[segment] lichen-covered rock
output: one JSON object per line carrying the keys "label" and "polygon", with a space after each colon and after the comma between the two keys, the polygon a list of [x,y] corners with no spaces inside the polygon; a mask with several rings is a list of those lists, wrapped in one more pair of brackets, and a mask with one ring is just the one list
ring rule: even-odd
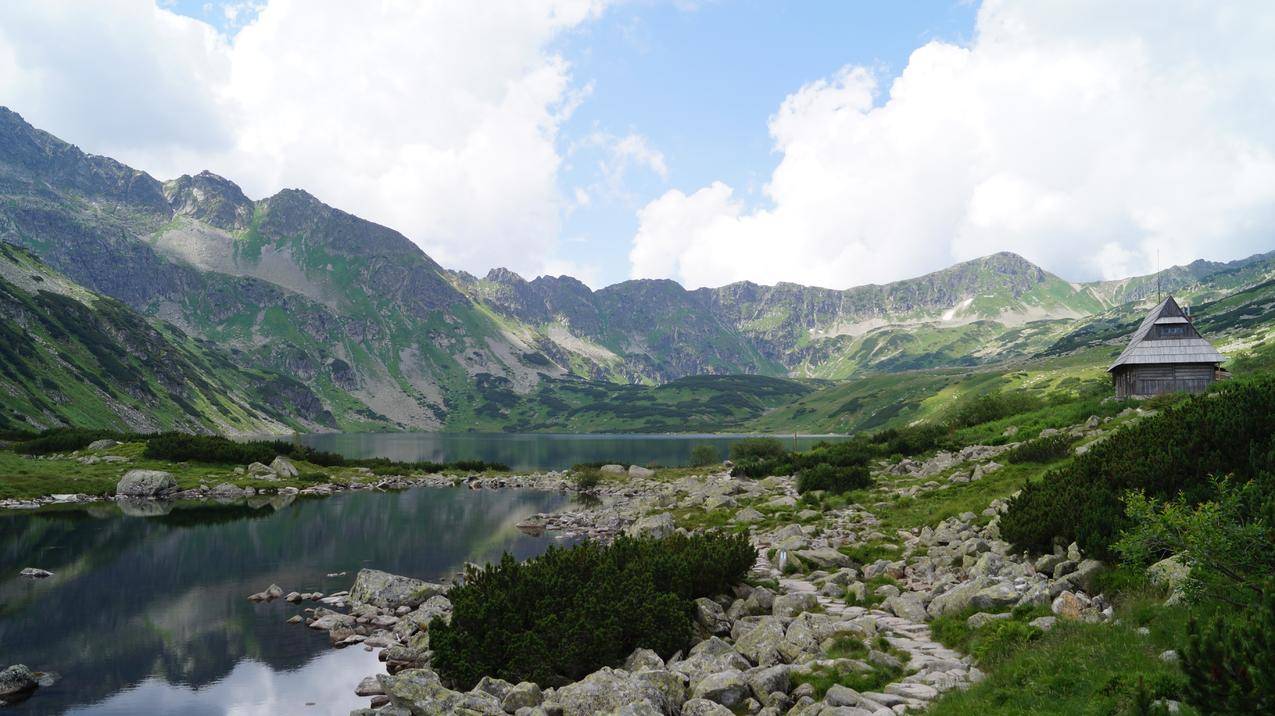
{"label": "lichen-covered rock", "polygon": [[588,716],[613,712],[623,707],[643,703],[662,711],[659,705],[664,702],[666,696],[648,682],[635,679],[625,671],[605,667],[581,680],[557,689],[554,700],[562,706],[563,716]]}
{"label": "lichen-covered rock", "polygon": [[628,467],[627,473],[630,478],[649,478],[654,475],[654,471],[644,467],[636,465],[632,465]]}
{"label": "lichen-covered rock", "polygon": [[730,708],[734,707],[742,703],[750,695],[750,689],[741,672],[732,670],[708,675],[693,687],[691,694],[692,698],[706,699]]}
{"label": "lichen-covered rock", "polygon": [[721,606],[716,602],[710,599],[701,597],[695,600],[695,623],[703,629],[705,633],[713,635],[721,635],[729,633],[730,627],[730,622]]}
{"label": "lichen-covered rock", "polygon": [[28,667],[22,664],[15,664],[0,671],[0,698],[16,696],[34,689],[39,685],[35,676]]}
{"label": "lichen-covered rock", "polygon": [[796,592],[775,597],[772,607],[772,613],[778,617],[794,617],[801,613],[814,610],[818,605],[816,594],[805,592]]}
{"label": "lichen-covered rock", "polygon": [[385,694],[389,697],[391,706],[406,709],[414,716],[434,716],[440,714],[455,714],[465,716],[502,716],[506,713],[501,706],[500,701],[490,694],[483,692],[457,692],[444,687],[436,673],[427,669],[409,669],[394,675],[379,675],[378,679]]}
{"label": "lichen-covered rock", "polygon": [[501,706],[508,713],[515,713],[521,708],[533,708],[541,705],[544,699],[542,691],[537,684],[530,682],[521,682],[509,689],[502,698]]}
{"label": "lichen-covered rock", "polygon": [[150,498],[163,496],[176,490],[177,484],[172,474],[165,471],[138,469],[134,469],[126,472],[117,483],[116,490],[117,495],[127,497],[143,497]]}
{"label": "lichen-covered rock", "polygon": [[651,515],[640,518],[626,530],[628,535],[638,537],[652,537],[658,539],[671,535],[675,528],[673,517],[669,512],[655,515]]}
{"label": "lichen-covered rock", "polygon": [[733,711],[720,704],[706,699],[699,698],[689,700],[683,704],[682,711],[682,716],[733,716]]}
{"label": "lichen-covered rock", "polygon": [[735,649],[756,666],[770,666],[782,662],[783,658],[780,649],[785,637],[785,630],[777,617],[762,617],[760,621],[737,641]]}
{"label": "lichen-covered rock", "polygon": [[416,607],[424,603],[432,597],[441,595],[448,589],[444,585],[429,583],[413,578],[396,575],[373,569],[362,569],[358,574],[354,584],[350,591],[350,601],[355,604],[369,604],[385,609],[396,609],[401,606]]}
{"label": "lichen-covered rock", "polygon": [[283,456],[276,456],[269,467],[276,475],[282,478],[294,478],[299,475],[299,471],[292,461]]}

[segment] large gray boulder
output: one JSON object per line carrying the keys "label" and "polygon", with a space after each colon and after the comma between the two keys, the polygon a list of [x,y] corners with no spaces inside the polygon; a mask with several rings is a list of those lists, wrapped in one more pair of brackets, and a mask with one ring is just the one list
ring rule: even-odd
{"label": "large gray boulder", "polygon": [[628,469],[627,473],[630,478],[648,478],[654,476],[654,471],[644,467],[636,465],[631,465]]}
{"label": "large gray boulder", "polygon": [[645,516],[639,519],[625,531],[631,536],[640,537],[646,536],[660,539],[670,535],[675,529],[672,513],[661,513],[661,514]]}
{"label": "large gray boulder", "polygon": [[414,716],[422,716],[436,714],[466,714],[472,716],[504,716],[505,712],[497,698],[485,692],[460,693],[444,687],[436,673],[427,669],[408,669],[395,675],[381,674],[377,678],[385,695],[389,697],[391,706],[406,710]]}
{"label": "large gray boulder", "polygon": [[887,598],[883,604],[883,608],[902,618],[915,622],[927,622],[929,618],[922,596],[915,592],[902,592],[901,594]]}
{"label": "large gray boulder", "polygon": [[283,456],[276,456],[270,465],[270,469],[277,475],[282,478],[296,478],[299,474],[299,470],[289,459]]}
{"label": "large gray boulder", "polygon": [[509,689],[502,698],[501,706],[508,713],[515,713],[521,708],[533,708],[539,706],[543,701],[543,693],[537,684],[530,682],[521,682]]}
{"label": "large gray boulder", "polygon": [[89,452],[96,452],[112,448],[120,444],[119,442],[112,439],[102,439],[91,442],[85,449]]}
{"label": "large gray boulder", "polygon": [[736,644],[736,650],[755,665],[760,666],[769,666],[783,662],[783,657],[780,649],[785,637],[784,627],[777,617],[763,617],[755,626],[738,640]]}
{"label": "large gray boulder", "polygon": [[0,671],[0,699],[19,695],[36,688],[39,684],[35,676],[28,667],[22,664],[15,664]]}
{"label": "large gray boulder", "polygon": [[720,636],[730,632],[730,622],[721,606],[716,602],[708,598],[702,597],[695,600],[695,621],[698,626],[703,629],[706,633]]}
{"label": "large gray boulder", "polygon": [[554,699],[562,708],[563,716],[588,716],[613,712],[623,707],[642,703],[662,711],[659,705],[665,701],[665,696],[649,682],[633,678],[626,672],[605,667],[581,680],[557,689]]}
{"label": "large gray boulder", "polygon": [[700,698],[688,700],[682,706],[682,716],[733,716],[733,712],[721,704],[705,699]]}
{"label": "large gray boulder", "polygon": [[730,708],[737,706],[749,697],[750,689],[741,672],[733,670],[720,672],[708,675],[697,683],[692,690],[691,697],[709,700]]}
{"label": "large gray boulder", "polygon": [[425,582],[414,578],[390,574],[379,570],[365,569],[360,570],[350,591],[350,601],[356,604],[368,604],[385,609],[396,609],[401,606],[416,607],[424,603],[432,597],[444,594],[447,590],[447,586]]}
{"label": "large gray boulder", "polygon": [[126,472],[117,483],[116,492],[117,496],[152,498],[161,497],[176,490],[177,484],[172,474],[164,471],[141,469],[134,469]]}
{"label": "large gray boulder", "polygon": [[775,597],[772,607],[773,614],[778,617],[794,617],[801,613],[814,610],[818,605],[817,598],[814,593],[806,592],[795,592]]}

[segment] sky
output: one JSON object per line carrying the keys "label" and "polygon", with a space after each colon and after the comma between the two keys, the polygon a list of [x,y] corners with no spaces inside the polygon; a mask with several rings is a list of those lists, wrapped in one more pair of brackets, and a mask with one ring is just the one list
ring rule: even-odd
{"label": "sky", "polygon": [[89,4],[15,0],[0,5],[0,103],[67,141],[167,179],[207,169],[234,180],[253,198],[302,187],[332,205],[399,230],[442,264],[480,275],[500,265],[526,276],[571,274],[596,287],[631,278],[672,278],[691,288],[739,281],[804,283],[838,288],[902,279],[1001,250],[1017,252],[1071,281],[1116,278],[1200,258],[1224,261],[1275,248],[1275,6],[1268,1],[1038,0],[874,2],[843,0],[393,0],[353,3],[330,0],[97,0]]}

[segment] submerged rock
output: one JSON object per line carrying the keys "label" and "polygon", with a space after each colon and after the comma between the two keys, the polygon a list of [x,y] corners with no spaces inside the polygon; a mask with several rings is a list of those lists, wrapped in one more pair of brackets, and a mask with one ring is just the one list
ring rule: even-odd
{"label": "submerged rock", "polygon": [[15,664],[0,671],[0,700],[6,701],[11,700],[15,697],[19,697],[35,689],[39,684],[35,675],[25,664]]}

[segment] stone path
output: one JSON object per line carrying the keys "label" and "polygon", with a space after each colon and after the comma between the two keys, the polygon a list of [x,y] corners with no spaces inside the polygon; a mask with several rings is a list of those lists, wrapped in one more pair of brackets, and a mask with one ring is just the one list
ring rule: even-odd
{"label": "stone path", "polygon": [[965,688],[983,678],[982,672],[972,665],[970,658],[935,641],[927,624],[912,621],[881,610],[847,605],[843,600],[820,594],[814,584],[798,577],[783,577],[764,555],[767,545],[758,546],[758,558],[751,572],[757,578],[778,580],[781,593],[811,593],[825,613],[849,619],[871,616],[876,621],[878,633],[886,637],[893,647],[908,654],[910,658],[906,665],[909,674],[900,680],[887,685],[882,692],[865,692],[859,695],[868,702],[856,705],[871,710],[870,704],[880,705],[896,712],[924,709],[943,692],[955,688]]}

